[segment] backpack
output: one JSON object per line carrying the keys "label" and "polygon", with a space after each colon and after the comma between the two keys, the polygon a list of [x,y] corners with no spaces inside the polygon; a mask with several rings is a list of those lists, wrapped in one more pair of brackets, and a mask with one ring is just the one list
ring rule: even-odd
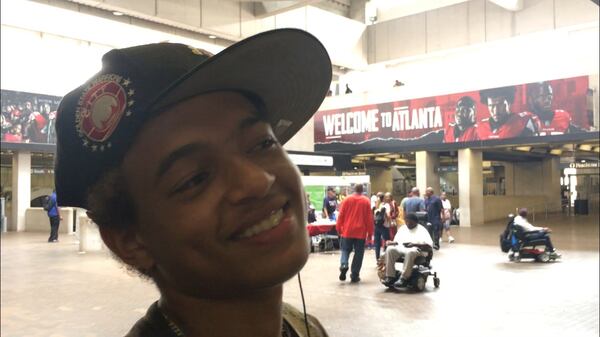
{"label": "backpack", "polygon": [[375,211],[375,215],[374,220],[376,226],[384,226],[385,224],[385,219],[386,211],[384,207],[381,207],[381,208]]}
{"label": "backpack", "polygon": [[511,248],[513,244],[512,239],[512,227],[514,223],[514,219],[512,218],[511,217],[504,231],[500,235],[500,245],[502,252],[508,253]]}
{"label": "backpack", "polygon": [[50,196],[46,196],[43,200],[42,202],[42,206],[45,211],[47,211],[47,212],[51,210],[53,206],[51,200]]}

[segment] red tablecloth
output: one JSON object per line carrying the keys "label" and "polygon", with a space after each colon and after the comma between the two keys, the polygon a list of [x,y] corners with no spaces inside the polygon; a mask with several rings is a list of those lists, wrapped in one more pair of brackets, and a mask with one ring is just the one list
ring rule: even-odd
{"label": "red tablecloth", "polygon": [[308,233],[309,231],[309,236],[315,236],[320,234],[324,234],[335,228],[335,224],[308,224],[307,227]]}

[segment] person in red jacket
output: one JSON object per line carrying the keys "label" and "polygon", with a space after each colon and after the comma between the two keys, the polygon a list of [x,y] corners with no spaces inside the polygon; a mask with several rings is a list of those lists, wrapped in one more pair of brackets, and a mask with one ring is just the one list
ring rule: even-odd
{"label": "person in red jacket", "polygon": [[539,83],[531,83],[527,85],[527,102],[530,110],[534,115],[538,133],[539,136],[554,135],[559,135],[567,133],[584,131],[579,127],[573,125],[570,113],[564,110],[558,109],[553,109],[553,90],[549,82],[543,82]]}
{"label": "person in red jacket", "polygon": [[364,253],[365,242],[366,238],[372,236],[374,229],[374,220],[369,199],[363,195],[363,187],[360,183],[355,186],[355,193],[347,197],[341,205],[336,225],[336,229],[340,236],[341,259],[340,260],[340,273],[339,277],[340,281],[345,281],[348,268],[349,255],[354,249],[354,255],[351,267],[351,282],[355,283],[360,281],[360,274]]}
{"label": "person in red jacket", "polygon": [[470,96],[462,96],[457,103],[454,117],[455,121],[448,124],[444,134],[444,142],[449,143],[473,141],[479,140],[476,121],[476,103]]}
{"label": "person in red jacket", "polygon": [[480,91],[480,97],[481,103],[487,106],[490,117],[482,120],[478,125],[478,132],[480,139],[484,140],[491,139],[503,139],[517,137],[535,136],[536,132],[535,125],[532,114],[527,112],[517,113],[513,113],[511,109],[515,96],[515,86],[488,89]]}

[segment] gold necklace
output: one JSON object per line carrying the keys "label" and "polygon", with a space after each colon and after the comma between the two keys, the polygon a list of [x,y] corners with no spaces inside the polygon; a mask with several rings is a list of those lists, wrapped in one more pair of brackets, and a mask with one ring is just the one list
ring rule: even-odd
{"label": "gold necklace", "polygon": [[169,327],[174,334],[178,337],[185,337],[184,333],[182,331],[159,307],[159,310],[164,318],[166,320]]}

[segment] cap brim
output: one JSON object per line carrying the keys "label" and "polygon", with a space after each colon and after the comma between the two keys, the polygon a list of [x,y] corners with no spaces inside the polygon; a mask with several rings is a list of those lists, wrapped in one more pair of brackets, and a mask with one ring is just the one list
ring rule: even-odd
{"label": "cap brim", "polygon": [[296,29],[279,29],[258,34],[233,45],[196,67],[176,81],[164,92],[160,95],[151,108],[157,111],[203,93],[221,90],[244,90],[255,94],[261,98],[266,106],[267,117],[279,141],[285,143],[304,126],[321,105],[330,86],[332,73],[330,58],[324,46],[312,35],[304,31]]}

